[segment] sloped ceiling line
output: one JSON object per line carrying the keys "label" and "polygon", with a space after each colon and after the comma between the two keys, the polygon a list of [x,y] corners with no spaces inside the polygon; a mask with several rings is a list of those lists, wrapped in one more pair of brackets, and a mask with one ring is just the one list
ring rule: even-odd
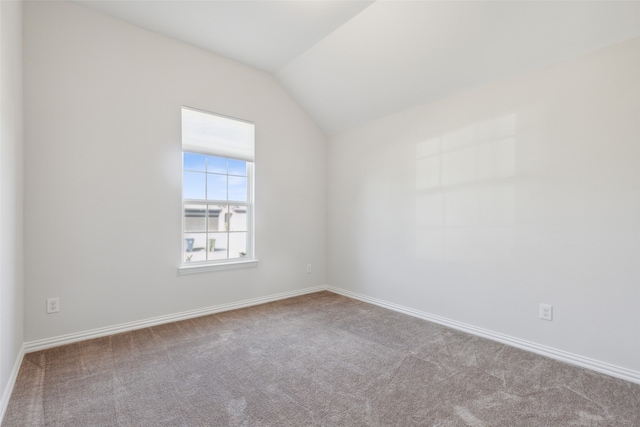
{"label": "sloped ceiling line", "polygon": [[81,4],[146,29],[160,33],[274,74],[328,135],[348,130],[359,124],[463,91],[640,36],[640,1],[592,1],[550,2],[528,1],[515,2],[487,1],[222,1],[98,1],[76,0]]}

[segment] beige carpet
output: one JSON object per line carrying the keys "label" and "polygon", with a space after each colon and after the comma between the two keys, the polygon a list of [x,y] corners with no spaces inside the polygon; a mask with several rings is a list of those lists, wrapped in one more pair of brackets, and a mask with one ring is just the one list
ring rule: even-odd
{"label": "beige carpet", "polygon": [[576,367],[327,292],[322,292],[287,300],[106,337],[26,355],[2,426],[307,426],[640,426],[640,386]]}

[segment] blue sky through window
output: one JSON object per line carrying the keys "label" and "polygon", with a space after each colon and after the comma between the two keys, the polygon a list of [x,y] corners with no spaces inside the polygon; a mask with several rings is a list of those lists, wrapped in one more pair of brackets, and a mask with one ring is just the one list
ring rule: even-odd
{"label": "blue sky through window", "polygon": [[247,163],[244,161],[184,152],[183,157],[183,199],[214,200],[247,201]]}

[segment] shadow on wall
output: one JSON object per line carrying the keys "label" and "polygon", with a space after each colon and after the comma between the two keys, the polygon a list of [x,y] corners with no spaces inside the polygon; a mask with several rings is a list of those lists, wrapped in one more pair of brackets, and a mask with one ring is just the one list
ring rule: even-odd
{"label": "shadow on wall", "polygon": [[509,254],[486,253],[492,251],[506,252],[513,248],[513,236],[515,193],[513,178],[515,174],[515,143],[516,113],[477,123],[455,131],[416,144],[416,239],[415,252],[417,258],[434,261],[463,260],[473,261],[484,255],[495,257]]}

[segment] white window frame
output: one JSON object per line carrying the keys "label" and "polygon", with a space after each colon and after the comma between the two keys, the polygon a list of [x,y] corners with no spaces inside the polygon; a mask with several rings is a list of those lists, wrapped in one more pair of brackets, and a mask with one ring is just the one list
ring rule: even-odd
{"label": "white window frame", "polygon": [[[242,202],[229,200],[218,200],[184,199],[184,153],[203,154],[187,150],[182,150],[181,175],[181,235],[179,275],[240,268],[256,267],[259,261],[255,255],[255,228],[254,224],[255,212],[255,162],[246,161],[247,169],[247,201]],[[186,262],[184,256],[186,247],[185,230],[185,205],[202,205],[206,209],[208,205],[238,205],[247,207],[247,241],[246,256],[238,258]],[[247,121],[242,120],[188,107],[183,107],[215,116],[245,122]],[[226,230],[227,240],[232,231]],[[217,157],[235,160],[231,158],[218,155]],[[205,216],[208,229],[209,220]]]}

